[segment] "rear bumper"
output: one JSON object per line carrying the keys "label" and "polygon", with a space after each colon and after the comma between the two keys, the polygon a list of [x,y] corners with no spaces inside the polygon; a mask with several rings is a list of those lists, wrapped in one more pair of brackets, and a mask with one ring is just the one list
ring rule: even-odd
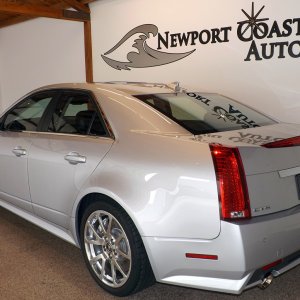
{"label": "rear bumper", "polygon": [[[263,217],[258,217],[245,221],[232,223],[221,221],[221,231],[219,236],[213,240],[174,239],[151,237],[142,237],[157,281],[190,287],[239,294],[244,290],[259,284],[264,276],[270,273],[275,277],[300,264],[300,206],[290,210]],[[218,260],[198,259],[186,258],[185,253],[192,253],[218,255]],[[261,268],[282,259],[281,263],[265,271]]]}

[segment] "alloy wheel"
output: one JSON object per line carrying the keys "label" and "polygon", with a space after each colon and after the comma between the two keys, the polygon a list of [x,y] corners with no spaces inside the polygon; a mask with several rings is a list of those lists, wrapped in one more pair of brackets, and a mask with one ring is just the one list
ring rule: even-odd
{"label": "alloy wheel", "polygon": [[117,288],[123,286],[129,278],[131,270],[132,260],[131,250],[128,238],[122,226],[114,216],[108,212],[103,210],[96,210],[86,220],[84,231],[84,245],[88,261],[95,274],[100,280],[104,284],[113,288]]}

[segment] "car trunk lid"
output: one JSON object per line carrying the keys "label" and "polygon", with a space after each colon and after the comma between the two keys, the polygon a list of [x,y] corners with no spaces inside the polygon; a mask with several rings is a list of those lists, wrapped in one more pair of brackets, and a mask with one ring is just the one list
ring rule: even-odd
{"label": "car trunk lid", "polygon": [[300,204],[299,190],[300,162],[300,146],[293,146],[295,147],[279,148],[270,149],[261,147],[257,148],[251,147],[245,147],[239,148],[240,154],[242,158],[248,187],[252,216],[256,216],[278,212],[291,208]]}
{"label": "car trunk lid", "polygon": [[[300,204],[300,146],[297,142],[300,132],[300,125],[284,124],[276,124],[274,125],[235,131],[221,132],[195,137],[203,142],[207,142],[211,144],[219,144],[230,147],[237,147],[241,157],[247,184],[250,202],[251,213],[252,217],[274,213],[292,208]],[[287,144],[290,147],[282,147]],[[265,145],[269,148],[263,146]]]}

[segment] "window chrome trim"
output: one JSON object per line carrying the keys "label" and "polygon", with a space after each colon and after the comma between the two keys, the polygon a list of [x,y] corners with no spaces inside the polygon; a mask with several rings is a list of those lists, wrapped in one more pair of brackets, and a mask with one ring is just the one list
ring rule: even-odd
{"label": "window chrome trim", "polygon": [[84,92],[88,94],[92,99],[98,109],[99,113],[102,118],[108,134],[107,136],[103,136],[83,135],[74,134],[62,133],[54,133],[43,131],[9,131],[10,132],[19,132],[38,133],[57,134],[67,136],[79,136],[83,137],[83,136],[95,138],[107,138],[115,140],[115,135],[109,122],[97,98],[94,93],[90,90],[78,88],[48,88],[44,89],[39,89],[32,91],[28,93],[8,107],[0,116],[1,118],[14,108],[17,105],[29,97],[33,95],[38,93],[51,92],[66,92],[70,91],[79,92]]}
{"label": "window chrome trim", "polygon": [[[110,136],[104,136],[92,135],[88,135],[72,133],[60,133],[54,132],[36,131],[19,131],[17,132],[22,133],[36,134],[49,135],[61,136],[74,137],[80,137],[85,138],[100,139],[98,138],[103,139],[114,140],[114,138]],[[14,132],[16,132],[15,130]]]}

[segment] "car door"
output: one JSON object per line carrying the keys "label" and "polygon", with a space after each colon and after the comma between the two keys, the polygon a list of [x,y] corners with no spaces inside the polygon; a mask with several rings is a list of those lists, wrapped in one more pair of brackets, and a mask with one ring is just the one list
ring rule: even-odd
{"label": "car door", "polygon": [[32,203],[34,211],[38,216],[59,226],[64,228],[68,228],[72,209],[77,196],[83,185],[88,178],[109,150],[114,141],[107,129],[98,105],[91,93],[82,91],[69,91],[62,92],[52,112],[45,121],[43,132],[37,132],[32,135],[32,144],[28,163],[29,181]]}
{"label": "car door", "polygon": [[27,164],[31,145],[31,132],[38,130],[42,119],[47,108],[56,95],[55,91],[47,92],[39,92],[31,95],[22,100],[11,109],[1,118],[0,133],[0,168],[1,172],[0,181],[0,196],[1,200],[8,202],[20,208],[31,212],[32,210],[28,180]]}

